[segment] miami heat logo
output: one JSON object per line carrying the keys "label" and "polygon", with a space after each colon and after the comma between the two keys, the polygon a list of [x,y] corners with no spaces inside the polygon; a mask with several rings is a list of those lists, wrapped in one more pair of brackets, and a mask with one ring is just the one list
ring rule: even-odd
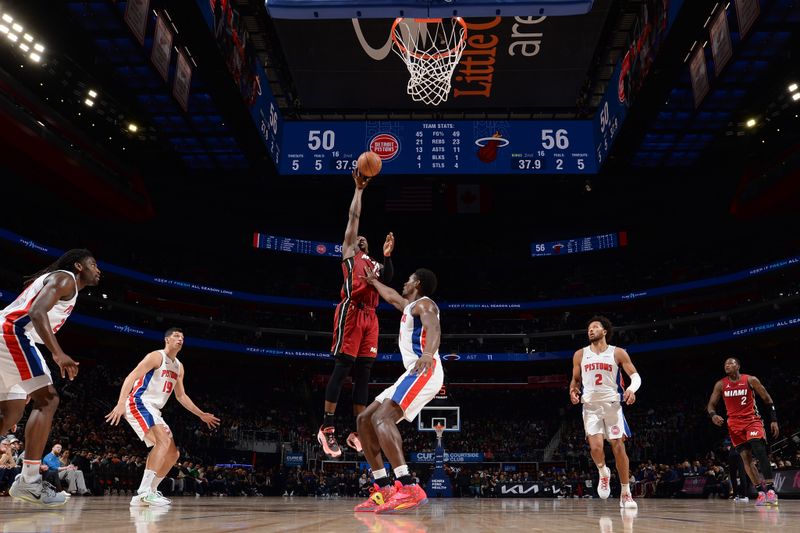
{"label": "miami heat logo", "polygon": [[499,148],[505,147],[510,144],[509,140],[502,137],[501,133],[497,131],[490,137],[484,137],[476,140],[475,143],[479,148],[477,152],[477,156],[480,161],[484,163],[490,163],[496,160]]}

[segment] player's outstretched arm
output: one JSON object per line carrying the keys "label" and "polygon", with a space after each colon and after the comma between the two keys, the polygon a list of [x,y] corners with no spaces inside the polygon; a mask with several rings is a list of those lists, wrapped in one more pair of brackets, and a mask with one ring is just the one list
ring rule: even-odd
{"label": "player's outstretched arm", "polygon": [[78,373],[78,364],[62,350],[51,328],[47,314],[56,304],[60,300],[72,296],[76,289],[75,283],[71,276],[62,272],[54,272],[45,281],[44,286],[29,311],[29,316],[36,332],[50,351],[54,361],[59,367],[62,378],[67,377],[72,381]]}
{"label": "player's outstretched arm", "polygon": [[118,401],[114,408],[106,415],[105,420],[112,425],[117,425],[121,417],[125,415],[126,400],[132,389],[135,382],[143,377],[149,372],[154,369],[160,367],[162,360],[160,351],[153,351],[146,355],[129,375],[125,379],[122,384]]}
{"label": "player's outstretched arm", "polygon": [[569,392],[571,401],[574,405],[580,403],[581,387],[581,370],[582,350],[577,350],[573,357],[573,363],[572,378],[570,383]]}
{"label": "player's outstretched arm", "polygon": [[386,284],[391,283],[394,275],[394,270],[391,255],[394,249],[395,243],[394,235],[391,231],[386,237],[383,247],[383,251],[384,259],[383,266],[380,272],[380,278],[382,282]]}
{"label": "player's outstretched arm", "polygon": [[724,425],[724,418],[717,414],[715,410],[718,403],[721,397],[722,391],[722,381],[717,381],[710,397],[707,407],[707,411],[708,415],[714,424],[720,426]]}
{"label": "player's outstretched arm", "polygon": [[397,309],[401,311],[410,303],[395,290],[380,282],[374,272],[366,271],[361,276],[366,282],[375,287],[381,297],[387,302],[392,305]]}
{"label": "player's outstretched arm", "polygon": [[773,400],[763,385],[757,377],[750,375],[748,378],[748,383],[758,394],[767,407],[768,414],[770,418],[770,424],[773,438],[777,438],[779,435],[779,429],[776,411]]}
{"label": "player's outstretched arm", "polygon": [[416,304],[411,312],[412,316],[418,316],[426,333],[426,341],[422,356],[417,361],[411,373],[426,375],[433,365],[433,356],[438,350],[441,338],[441,331],[440,322],[438,316],[438,309],[434,303],[428,299],[423,299]]}
{"label": "player's outstretched arm", "polygon": [[625,371],[631,379],[631,382],[623,394],[623,400],[628,406],[634,403],[636,399],[635,394],[641,386],[641,378],[631,360],[630,356],[624,349],[617,347],[614,354],[618,365],[622,366]]}
{"label": "player's outstretched arm", "polygon": [[353,176],[356,186],[349,210],[348,222],[344,237],[342,249],[342,256],[343,260],[354,256],[356,252],[356,243],[358,235],[359,222],[361,211],[362,195],[368,181],[361,176],[356,168],[353,172]]}
{"label": "player's outstretched arm", "polygon": [[218,427],[220,423],[220,419],[210,413],[205,412],[198,408],[187,394],[186,394],[183,382],[184,374],[184,368],[181,363],[181,366],[175,388],[175,396],[178,402],[191,413],[197,416],[210,428],[214,428]]}

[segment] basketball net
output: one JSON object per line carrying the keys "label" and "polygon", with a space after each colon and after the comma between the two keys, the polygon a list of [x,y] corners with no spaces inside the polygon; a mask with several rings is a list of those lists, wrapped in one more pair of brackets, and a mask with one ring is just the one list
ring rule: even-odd
{"label": "basketball net", "polygon": [[441,424],[437,424],[437,425],[433,427],[437,437],[437,442],[440,446],[442,442],[442,438],[445,427]]}
{"label": "basketball net", "polygon": [[418,19],[396,18],[392,26],[393,51],[405,62],[410,76],[407,86],[407,92],[414,101],[422,102],[428,105],[437,105],[447,100],[450,92],[452,76],[466,46],[467,28],[465,21],[458,16],[445,22],[441,19]]}

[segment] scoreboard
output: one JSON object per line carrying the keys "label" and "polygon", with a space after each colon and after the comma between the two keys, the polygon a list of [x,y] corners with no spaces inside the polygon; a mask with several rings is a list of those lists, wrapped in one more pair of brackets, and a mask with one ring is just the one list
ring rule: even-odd
{"label": "scoreboard", "polygon": [[282,236],[278,236],[261,233],[254,233],[253,238],[253,247],[259,249],[265,249],[275,251],[310,255],[334,257],[341,258],[342,248],[342,244],[317,241],[313,241]]}
{"label": "scoreboard", "polygon": [[622,246],[627,246],[627,232],[623,231],[618,233],[610,233],[557,241],[541,242],[531,244],[531,256],[537,257],[589,252],[612,248],[616,248]]}
{"label": "scoreboard", "polygon": [[591,121],[432,121],[366,121],[284,122],[279,166],[281,174],[333,174],[352,171],[360,153],[370,149],[382,158],[383,174],[593,174],[597,172],[594,135],[594,126]]}

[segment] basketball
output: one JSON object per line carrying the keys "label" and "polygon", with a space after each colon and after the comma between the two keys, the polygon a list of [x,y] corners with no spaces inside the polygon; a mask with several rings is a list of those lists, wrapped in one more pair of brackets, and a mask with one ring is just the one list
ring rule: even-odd
{"label": "basketball", "polygon": [[369,177],[375,177],[381,170],[382,166],[382,162],[379,156],[375,153],[371,151],[366,151],[359,156],[357,163],[357,167],[362,176]]}

